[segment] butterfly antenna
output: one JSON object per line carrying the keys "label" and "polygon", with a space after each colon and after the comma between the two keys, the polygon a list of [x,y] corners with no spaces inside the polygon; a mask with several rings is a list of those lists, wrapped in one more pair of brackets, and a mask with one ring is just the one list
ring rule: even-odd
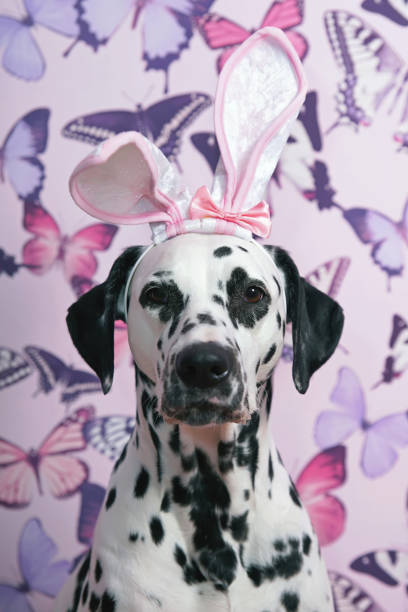
{"label": "butterfly antenna", "polygon": [[339,125],[340,125],[340,120],[336,120],[324,133],[325,137],[326,136],[332,131]]}
{"label": "butterfly antenna", "polygon": [[121,92],[124,97],[131,102],[133,106],[137,107],[138,105],[138,103],[125,91],[123,91]]}
{"label": "butterfly antenna", "polygon": [[168,69],[166,69],[165,72],[165,81],[164,90],[164,94],[168,94],[169,86],[169,80]]}
{"label": "butterfly antenna", "polygon": [[72,41],[74,42],[63,52],[63,57],[68,57],[68,56],[79,41],[79,38],[75,39],[77,40]]}
{"label": "butterfly antenna", "polygon": [[382,379],[380,380],[371,387],[372,391],[373,390],[377,388],[384,383],[384,380]]}
{"label": "butterfly antenna", "polygon": [[338,348],[341,349],[344,354],[349,355],[350,353],[341,343],[340,345],[339,343]]}

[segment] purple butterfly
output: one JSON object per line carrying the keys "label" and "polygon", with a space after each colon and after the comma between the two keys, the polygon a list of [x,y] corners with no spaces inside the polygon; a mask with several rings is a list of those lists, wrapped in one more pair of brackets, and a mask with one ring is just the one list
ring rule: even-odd
{"label": "purple butterfly", "polygon": [[[132,29],[136,27],[141,16],[143,17],[142,33],[143,45],[143,58],[146,62],[146,69],[163,70],[166,74],[165,93],[168,89],[168,71],[171,63],[179,58],[182,51],[189,46],[189,42],[193,33],[193,25],[196,18],[201,17],[208,11],[214,0],[116,0],[112,2],[108,0],[78,0],[77,4],[79,12],[79,35],[77,41],[81,40],[90,46],[96,51],[100,45],[106,44],[110,38],[133,9]],[[73,45],[66,51],[65,55],[71,51]]]}
{"label": "purple butterfly", "polygon": [[339,444],[358,430],[363,430],[364,438],[360,464],[364,473],[367,477],[374,478],[384,475],[392,468],[398,458],[398,454],[394,447],[402,447],[408,445],[408,412],[397,413],[383,417],[373,423],[366,420],[366,404],[363,389],[355,373],[346,366],[339,370],[338,381],[329,399],[337,406],[338,410],[334,411],[324,411],[318,417],[315,424],[315,439],[318,446],[323,449]]}
{"label": "purple butterfly", "polygon": [[219,147],[214,132],[199,132],[191,135],[191,140],[194,146],[203,156],[206,160],[212,172],[214,173],[219,159],[220,153]]}
{"label": "purple butterfly", "polygon": [[408,565],[408,553],[395,550],[380,550],[367,553],[358,557],[350,564],[350,568],[358,572],[369,575],[383,583],[389,586],[397,586],[401,584],[408,587],[407,581],[408,581],[407,569]]}
{"label": "purple butterfly", "polygon": [[106,417],[96,418],[86,423],[83,430],[86,441],[97,450],[112,460],[117,460],[120,454],[132,433],[135,426],[135,418],[130,416],[120,415],[114,415]]}
{"label": "purple butterfly", "polygon": [[374,262],[388,275],[389,279],[393,276],[402,274],[404,268],[405,252],[405,247],[408,246],[408,200],[406,201],[401,221],[395,222],[383,214],[377,211],[360,208],[355,208],[343,211],[343,215],[363,243],[372,245],[371,256]]}
{"label": "purple butterfly", "polygon": [[28,81],[37,81],[43,76],[45,69],[45,59],[31,32],[31,28],[36,25],[41,25],[51,30],[69,37],[78,36],[77,14],[74,8],[76,0],[23,0],[26,14],[21,20],[6,16],[0,16],[0,44],[5,45],[5,50],[3,56],[3,67],[12,75]]}
{"label": "purple butterfly", "polygon": [[0,149],[0,182],[4,182],[6,176],[20,199],[32,201],[37,199],[42,188],[45,175],[44,167],[37,156],[45,151],[48,138],[48,120],[51,112],[45,108],[38,108],[25,115],[13,125]]}
{"label": "purple butterfly", "polygon": [[393,316],[391,336],[389,342],[389,346],[391,350],[391,354],[387,356],[385,362],[381,380],[373,386],[374,389],[383,383],[390,383],[397,378],[399,378],[408,367],[408,324],[402,317],[397,314]]}
{"label": "purple butterfly", "polygon": [[62,360],[52,353],[36,346],[26,346],[24,350],[35,366],[39,374],[39,391],[47,394],[53,390],[58,384],[64,388],[61,394],[61,401],[65,403],[69,403],[75,400],[85,393],[101,392],[101,388],[99,380],[93,373],[82,370],[79,370],[65,364]]}
{"label": "purple butterfly", "polygon": [[27,597],[35,592],[40,593],[49,597],[56,597],[67,578],[70,566],[69,562],[64,560],[55,562],[52,561],[58,550],[56,544],[45,532],[39,519],[31,518],[25,524],[20,535],[18,545],[18,560],[22,581],[18,586],[0,583],[0,608],[5,611],[22,612],[35,612]]}
{"label": "purple butterfly", "polygon": [[334,603],[334,612],[385,612],[381,607],[377,605],[370,595],[366,592],[357,584],[347,577],[335,571],[328,572],[332,588]]}
{"label": "purple butterfly", "polygon": [[13,350],[6,347],[0,347],[0,390],[12,385],[13,385],[29,376],[32,372],[32,368],[29,362],[21,355]]}
{"label": "purple butterfly", "polygon": [[364,0],[362,3],[362,8],[372,12],[380,14],[398,24],[404,26],[408,26],[408,5],[406,0]]}
{"label": "purple butterfly", "polygon": [[201,93],[190,93],[166,98],[144,109],[140,104],[136,111],[116,110],[106,111],[82,116],[75,119],[64,126],[62,132],[66,137],[96,145],[113,135],[126,131],[138,131],[155,143],[170,161],[175,161],[179,151],[182,133],[196,117],[200,113],[211,104],[211,99],[208,95]]}
{"label": "purple butterfly", "polygon": [[407,91],[408,75],[408,67],[404,62],[372,27],[357,16],[345,11],[327,11],[324,16],[324,21],[328,38],[336,61],[342,72],[342,80],[338,87],[336,98],[338,118],[329,131],[341,124],[354,126],[357,130],[359,126],[370,126],[379,108],[392,91],[395,95],[391,109],[395,108],[398,100],[405,90],[403,108],[399,119],[400,125],[393,137],[401,145],[400,149],[408,147],[408,95]]}
{"label": "purple butterfly", "polygon": [[102,506],[105,495],[105,489],[101,486],[97,484],[85,481],[80,488],[81,502],[77,525],[77,535],[78,541],[86,547],[86,550],[80,553],[73,561],[70,570],[72,572],[84,557],[92,543],[94,530],[99,513]]}

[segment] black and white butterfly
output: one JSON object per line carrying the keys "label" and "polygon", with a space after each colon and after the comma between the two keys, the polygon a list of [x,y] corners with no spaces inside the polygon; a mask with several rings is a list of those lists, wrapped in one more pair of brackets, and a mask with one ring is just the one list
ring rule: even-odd
{"label": "black and white butterfly", "polygon": [[404,552],[395,550],[380,550],[367,553],[358,557],[350,564],[350,568],[356,571],[369,575],[383,583],[389,586],[397,586],[402,585],[408,588],[408,552]]}
{"label": "black and white butterfly", "polygon": [[387,612],[374,601],[372,597],[357,584],[346,576],[334,571],[328,572],[332,588],[334,603],[334,608],[335,612]]}
{"label": "black and white butterfly", "polygon": [[392,329],[389,342],[390,354],[386,356],[381,380],[373,387],[376,387],[383,383],[390,383],[401,376],[408,367],[408,324],[399,314],[394,314],[392,322]]}
{"label": "black and white butterfly", "polygon": [[32,368],[28,360],[24,356],[9,348],[5,347],[0,347],[0,390],[13,385],[26,378],[33,372]]}
{"label": "black and white butterfly", "polygon": [[330,130],[341,124],[354,126],[356,129],[362,126],[371,126],[377,112],[387,98],[390,102],[390,110],[394,110],[402,99],[402,106],[399,111],[399,125],[392,136],[401,148],[408,148],[408,65],[370,25],[359,17],[346,11],[339,11],[327,11],[323,17],[329,42],[336,61],[342,72],[342,79],[338,86],[336,98],[336,110],[339,117]]}
{"label": "black and white butterfly", "polygon": [[99,379],[93,374],[87,371],[78,369],[64,363],[64,361],[52,353],[42,348],[35,346],[26,346],[24,350],[34,365],[39,375],[39,391],[48,394],[58,386],[62,387],[60,400],[65,403],[69,403],[75,400],[84,394],[98,392],[102,391]]}
{"label": "black and white butterfly", "polygon": [[85,423],[83,432],[88,444],[92,446],[99,452],[112,460],[118,459],[122,450],[132,433],[136,422],[134,417],[122,415],[113,415],[111,416],[96,418]]}
{"label": "black and white butterfly", "polygon": [[64,126],[62,132],[66,137],[96,145],[116,134],[127,131],[136,131],[141,133],[156,145],[170,161],[175,161],[179,152],[182,133],[201,112],[211,105],[211,97],[202,93],[189,93],[166,98],[145,108],[138,104],[136,111],[118,110],[111,110],[94,113],[81,116],[71,121]]}

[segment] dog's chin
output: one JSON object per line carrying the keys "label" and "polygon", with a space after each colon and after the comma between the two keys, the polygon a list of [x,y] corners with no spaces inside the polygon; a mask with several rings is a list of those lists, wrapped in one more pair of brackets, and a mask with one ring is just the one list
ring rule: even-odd
{"label": "dog's chin", "polygon": [[163,404],[161,408],[162,415],[165,421],[171,424],[183,424],[200,427],[205,426],[214,426],[229,423],[237,423],[242,424],[246,423],[250,416],[247,409],[243,408],[232,410],[230,406],[217,404],[207,401],[191,404],[187,407],[182,408],[174,406],[167,406]]}

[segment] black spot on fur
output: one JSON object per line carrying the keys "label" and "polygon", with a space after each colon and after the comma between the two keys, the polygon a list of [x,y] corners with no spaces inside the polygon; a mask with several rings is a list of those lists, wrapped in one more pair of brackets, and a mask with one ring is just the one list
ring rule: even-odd
{"label": "black spot on fur", "polygon": [[177,476],[172,479],[172,497],[174,502],[182,506],[187,506],[190,502],[190,492],[188,488],[182,484],[181,479]]}
{"label": "black spot on fur", "polygon": [[286,548],[286,544],[283,540],[279,539],[278,539],[274,541],[274,547],[277,551],[281,552],[285,550]]}
{"label": "black spot on fur", "polygon": [[[235,328],[240,324],[248,328],[253,328],[260,319],[266,315],[269,309],[270,297],[264,284],[260,279],[251,279],[243,268],[237,267],[232,272],[230,278],[227,282],[227,288],[228,300],[227,309],[231,320]],[[249,285],[256,285],[264,290],[263,298],[258,302],[253,304],[246,301],[242,298]]]}
{"label": "black spot on fur", "polygon": [[238,250],[239,249],[244,252],[248,253],[248,250],[245,248],[241,246],[238,246]]}
{"label": "black spot on fur", "polygon": [[281,316],[279,312],[278,311],[276,317],[278,328],[279,329],[281,328],[282,322]]}
{"label": "black spot on fur", "polygon": [[188,564],[187,559],[185,552],[176,544],[174,551],[174,557],[177,563],[183,570],[184,579],[186,583],[190,585],[192,584],[201,583],[206,580],[195,561],[193,560]]}
{"label": "black spot on fur", "polygon": [[150,478],[149,474],[146,469],[142,466],[139,473],[135,483],[134,492],[134,496],[138,498],[143,497],[147,490],[149,483]]}
{"label": "black spot on fur", "polygon": [[153,276],[160,277],[158,278],[165,276],[171,276],[173,272],[164,270],[162,271],[157,271],[153,273]]}
{"label": "black spot on fur", "polygon": [[81,566],[79,572],[78,570],[77,581],[79,583],[83,583],[88,573],[90,564],[90,552],[88,552]]}
{"label": "black spot on fur", "polygon": [[312,541],[309,535],[305,534],[303,535],[302,544],[302,548],[303,552],[305,555],[309,555],[310,550]]}
{"label": "black spot on fur", "polygon": [[232,250],[230,247],[226,246],[223,246],[219,247],[213,251],[213,255],[218,258],[224,257],[232,254]]}
{"label": "black spot on fur", "polygon": [[220,470],[223,474],[233,469],[233,460],[235,445],[234,441],[225,442],[221,440],[218,445],[218,465]]}
{"label": "black spot on fur", "polygon": [[156,432],[154,428],[149,423],[149,430],[151,438],[156,450],[156,461],[157,477],[159,482],[161,482],[162,475],[161,452],[161,444],[160,439]]}
{"label": "black spot on fur", "polygon": [[89,607],[90,612],[96,612],[98,609],[100,602],[100,598],[93,592],[92,592],[90,600]]}
{"label": "black spot on fur", "polygon": [[248,521],[247,523],[248,510],[242,514],[231,518],[230,527],[233,538],[237,541],[245,541],[248,536]]}
{"label": "black spot on fur", "polygon": [[129,541],[133,543],[137,542],[139,536],[138,532],[131,532],[129,535]]}
{"label": "black spot on fur", "polygon": [[299,550],[300,546],[300,543],[298,539],[296,538],[289,538],[288,542],[289,542],[290,547],[294,550]]}
{"label": "black spot on fur", "polygon": [[161,544],[163,540],[164,536],[164,531],[162,523],[159,517],[152,517],[149,527],[150,527],[150,531],[153,542],[157,545]]}
{"label": "black spot on fur", "polygon": [[179,454],[180,450],[180,449],[179,426],[177,424],[172,430],[169,437],[169,445],[171,449],[175,454]]}
{"label": "black spot on fur", "polygon": [[107,498],[105,506],[106,510],[107,510],[114,504],[116,497],[116,490],[115,488],[111,488],[109,492]]}
{"label": "black spot on fur", "polygon": [[250,495],[250,491],[247,489],[245,489],[243,493],[244,494],[244,498],[246,501],[249,500]]}
{"label": "black spot on fur", "polygon": [[95,581],[98,582],[100,581],[103,572],[101,564],[98,558],[95,565],[94,577],[95,575]]}
{"label": "black spot on fur", "polygon": [[216,325],[216,321],[214,319],[210,314],[206,313],[199,313],[197,316],[199,323],[203,323],[215,326]]}
{"label": "black spot on fur", "polygon": [[170,508],[171,501],[170,492],[168,491],[166,491],[162,499],[161,505],[160,508],[162,512],[168,512]]}
{"label": "black spot on fur", "polygon": [[270,348],[263,361],[263,364],[265,364],[269,362],[272,358],[276,351],[276,345],[274,342]]}
{"label": "black spot on fur", "polygon": [[286,554],[279,555],[276,559],[274,563],[274,568],[278,576],[287,579],[297,574],[301,569],[303,560],[300,554],[297,550],[292,550]]}
{"label": "black spot on fur", "polygon": [[123,448],[120,456],[116,462],[114,466],[113,471],[115,473],[119,467],[123,462],[126,457],[127,451],[127,444],[125,444],[125,446]]}
{"label": "black spot on fur", "polygon": [[103,594],[101,602],[101,612],[115,612],[116,608],[116,602],[112,594],[107,591],[106,590]]}
{"label": "black spot on fur", "polygon": [[294,484],[292,482],[289,488],[289,493],[292,500],[297,506],[301,507],[302,504],[301,503],[299,495]]}
{"label": "black spot on fur", "polygon": [[268,463],[268,475],[270,480],[272,481],[273,479],[274,473],[272,459],[271,454],[269,454]]}
{"label": "black spot on fur", "polygon": [[250,421],[246,424],[241,426],[237,441],[237,447],[236,451],[237,457],[237,462],[239,466],[248,466],[250,472],[253,489],[255,486],[255,477],[258,465],[259,445],[257,437],[257,432],[259,424],[259,413],[255,412],[251,417]]}
{"label": "black spot on fur", "polygon": [[196,324],[192,322],[185,324],[182,329],[181,332],[183,334],[187,333],[189,331],[194,328]]}
{"label": "black spot on fur", "polygon": [[88,597],[89,591],[89,586],[88,582],[86,582],[82,593],[82,605],[85,605]]}
{"label": "black spot on fur", "polygon": [[223,282],[220,280],[218,280],[217,285],[218,288],[221,292],[223,289]]}
{"label": "black spot on fur", "polygon": [[293,592],[284,592],[281,597],[281,602],[287,612],[297,612],[299,605],[299,598],[297,594]]}
{"label": "black spot on fur", "polygon": [[279,295],[281,295],[281,288],[279,283],[275,276],[273,276],[273,278],[276,284],[278,289]]}
{"label": "black spot on fur", "polygon": [[[172,279],[167,281],[161,281],[159,285],[156,281],[147,284],[143,289],[140,296],[139,301],[142,307],[158,311],[160,321],[166,323],[172,319],[172,324],[170,328],[168,336],[171,337],[175,330],[178,324],[180,316],[184,308],[184,300],[183,295],[177,285]],[[155,303],[149,297],[149,290],[153,288],[158,288],[165,293],[167,299],[165,304]]]}
{"label": "black spot on fur", "polygon": [[223,308],[225,305],[223,299],[218,295],[214,294],[213,296],[212,294],[212,300],[216,303],[222,306]]}
{"label": "black spot on fur", "polygon": [[162,346],[162,339],[159,339],[157,343],[157,346],[158,350],[161,350]]}
{"label": "black spot on fur", "polygon": [[191,454],[187,456],[181,455],[181,462],[183,470],[187,472],[191,471],[195,466],[196,464],[196,458],[195,453],[191,453]]}

